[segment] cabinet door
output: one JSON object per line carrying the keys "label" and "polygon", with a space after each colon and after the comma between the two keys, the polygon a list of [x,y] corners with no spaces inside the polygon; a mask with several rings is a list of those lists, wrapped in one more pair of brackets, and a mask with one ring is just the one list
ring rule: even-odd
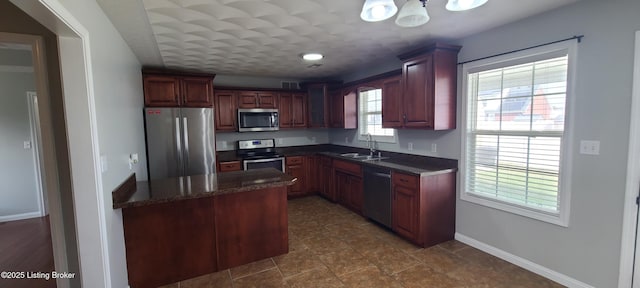
{"label": "cabinet door", "polygon": [[143,79],[145,106],[156,107],[177,107],[181,104],[179,78],[168,76],[145,75]]}
{"label": "cabinet door", "polygon": [[295,165],[287,166],[287,174],[293,177],[297,178],[295,184],[289,186],[288,195],[293,196],[301,195],[305,193],[305,174],[304,164]]}
{"label": "cabinet door", "polygon": [[329,92],[331,104],[331,108],[330,127],[335,128],[342,128],[344,125],[344,99],[341,90],[333,90]]}
{"label": "cabinet door", "polygon": [[232,91],[216,91],[214,96],[215,102],[214,109],[215,107],[215,124],[216,130],[221,131],[237,131],[237,96],[236,92]]}
{"label": "cabinet door", "polygon": [[415,189],[395,184],[393,184],[393,202],[392,211],[393,215],[392,224],[392,230],[404,237],[413,241],[417,241],[418,235],[418,201],[417,192]]}
{"label": "cabinet door", "polygon": [[291,128],[293,125],[292,104],[293,100],[293,95],[290,93],[280,93],[279,106],[280,104],[279,111],[279,124],[280,128]]}
{"label": "cabinet door", "polygon": [[277,101],[277,94],[273,92],[258,92],[257,95],[257,102],[258,100],[257,106],[260,108],[276,109],[278,108]]}
{"label": "cabinet door", "polygon": [[402,127],[403,123],[403,104],[402,95],[401,76],[397,76],[383,81],[382,84],[382,127],[387,128],[395,128]]}
{"label": "cabinet door", "polygon": [[329,109],[328,104],[328,100],[326,86],[324,83],[319,85],[313,85],[309,87],[308,92],[308,127],[314,127],[323,128],[329,126],[329,118],[328,113]]}
{"label": "cabinet door", "polygon": [[291,112],[292,110],[292,126],[295,128],[306,128],[307,126],[306,116],[307,102],[307,95],[302,93],[296,93],[292,95]]}
{"label": "cabinet door", "polygon": [[349,200],[350,206],[356,213],[362,214],[363,208],[363,182],[362,178],[350,176],[349,187],[349,191],[350,195]]}
{"label": "cabinet door", "polygon": [[182,95],[182,105],[186,107],[196,107],[211,108],[213,105],[213,79],[206,77],[183,77],[181,81]]}
{"label": "cabinet door", "polygon": [[349,187],[349,175],[338,171],[334,172],[334,178],[335,192],[337,197],[338,203],[346,207],[349,207],[350,199],[350,194],[348,189]]}
{"label": "cabinet door", "polygon": [[258,108],[258,105],[257,92],[251,91],[239,91],[238,94],[238,107],[243,109]]}
{"label": "cabinet door", "polygon": [[427,128],[433,128],[434,91],[433,62],[433,54],[427,54],[427,55],[416,58],[404,63],[403,68],[403,95],[404,127]]}

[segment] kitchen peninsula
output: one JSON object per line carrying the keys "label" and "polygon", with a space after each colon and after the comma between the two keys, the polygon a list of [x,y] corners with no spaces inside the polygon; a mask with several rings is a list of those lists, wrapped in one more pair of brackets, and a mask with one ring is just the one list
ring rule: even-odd
{"label": "kitchen peninsula", "polygon": [[292,185],[297,179],[272,168],[205,175],[200,175],[135,182],[135,176],[129,179],[113,192],[114,209],[122,208],[129,281],[131,287],[155,287],[237,266],[288,252],[287,193],[287,186]]}

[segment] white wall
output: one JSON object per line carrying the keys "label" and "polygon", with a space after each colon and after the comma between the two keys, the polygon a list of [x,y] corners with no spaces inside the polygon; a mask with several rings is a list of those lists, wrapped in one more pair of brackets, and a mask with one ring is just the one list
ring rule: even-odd
{"label": "white wall", "polygon": [[276,147],[296,146],[309,145],[325,144],[329,143],[329,129],[295,129],[293,130],[280,130],[276,132],[244,132],[240,133],[236,132],[216,132],[216,150],[221,151],[234,150],[238,140],[261,139],[276,139]]}
{"label": "white wall", "polygon": [[[615,1],[585,1],[504,27],[463,39],[460,43],[463,47],[458,59],[466,60],[581,34],[586,36],[578,48],[574,139],[570,139],[573,149],[573,173],[570,177],[572,186],[571,210],[569,227],[564,228],[458,200],[457,232],[544,266],[596,287],[616,287],[620,255],[621,232],[628,136],[631,100],[634,33],[640,29],[640,19],[636,16],[640,8],[640,2],[633,0]],[[600,156],[578,155],[579,140],[601,140]]]}
{"label": "white wall", "polygon": [[141,67],[137,59],[95,1],[77,0],[59,0],[62,4],[89,32],[93,88],[94,92],[100,155],[105,155],[109,170],[102,174],[102,186],[108,243],[110,273],[112,287],[127,287],[126,263],[121,210],[113,210],[111,192],[134,171],[140,181],[147,178],[146,166],[138,164],[133,170],[129,170],[128,159],[130,153],[139,153],[140,163],[146,163],[145,153],[143,119],[142,109],[143,105]]}
{"label": "white wall", "polygon": [[33,72],[0,72],[0,160],[0,200],[0,219],[9,219],[20,214],[39,213],[38,202],[38,192],[36,184],[34,158],[33,149],[37,148],[33,144],[31,149],[24,149],[23,141],[32,141],[28,106],[27,91],[35,91],[35,80]]}

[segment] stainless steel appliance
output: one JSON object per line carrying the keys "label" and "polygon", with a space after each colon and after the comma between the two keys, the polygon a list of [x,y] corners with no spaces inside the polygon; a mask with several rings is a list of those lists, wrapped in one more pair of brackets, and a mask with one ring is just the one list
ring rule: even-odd
{"label": "stainless steel appliance", "polygon": [[369,218],[387,227],[391,228],[392,222],[392,218],[391,207],[392,203],[391,180],[390,170],[382,168],[365,166],[364,169],[364,215]]}
{"label": "stainless steel appliance", "polygon": [[213,108],[144,108],[149,180],[165,178],[215,173],[215,145]]}
{"label": "stainless steel appliance", "polygon": [[247,170],[263,168],[275,168],[285,173],[285,157],[276,153],[275,146],[275,139],[258,139],[256,140],[242,140],[238,141],[238,148],[236,154],[243,159],[242,161],[244,170]]}
{"label": "stainless steel appliance", "polygon": [[279,124],[278,109],[238,109],[238,132],[263,131],[274,131],[279,130]]}

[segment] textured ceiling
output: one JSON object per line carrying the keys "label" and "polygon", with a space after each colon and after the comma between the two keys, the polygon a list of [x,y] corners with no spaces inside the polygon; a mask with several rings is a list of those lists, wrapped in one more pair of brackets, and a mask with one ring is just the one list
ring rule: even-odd
{"label": "textured ceiling", "polygon": [[[362,21],[359,16],[364,0],[98,0],[98,2],[140,60],[144,66],[160,66],[221,74],[307,78],[337,76],[354,70],[359,66],[389,58],[437,39],[456,39],[521,19],[577,1],[573,0],[491,0],[480,8],[464,12],[450,12],[445,9],[446,0],[430,0],[427,7],[432,20],[425,25],[414,28],[401,28],[394,24],[395,17],[385,21],[372,23]],[[319,52],[325,55],[319,66],[301,60],[299,55],[305,52]],[[401,7],[405,0],[396,0],[396,6]]]}

